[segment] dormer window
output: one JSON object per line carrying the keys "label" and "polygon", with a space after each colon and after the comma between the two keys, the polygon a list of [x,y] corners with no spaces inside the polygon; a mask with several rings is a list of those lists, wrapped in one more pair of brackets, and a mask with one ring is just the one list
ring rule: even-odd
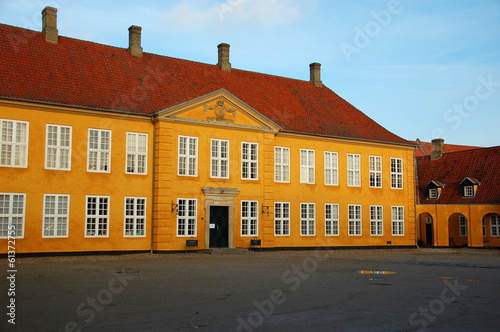
{"label": "dormer window", "polygon": [[444,187],[444,184],[439,181],[434,181],[429,182],[426,187],[427,191],[427,195],[428,199],[439,199],[441,192]]}
{"label": "dormer window", "polygon": [[473,197],[476,195],[477,189],[480,184],[479,180],[472,178],[466,177],[460,184],[462,191],[463,197]]}
{"label": "dormer window", "polygon": [[474,195],[474,191],[473,186],[464,186],[464,197],[473,197]]}

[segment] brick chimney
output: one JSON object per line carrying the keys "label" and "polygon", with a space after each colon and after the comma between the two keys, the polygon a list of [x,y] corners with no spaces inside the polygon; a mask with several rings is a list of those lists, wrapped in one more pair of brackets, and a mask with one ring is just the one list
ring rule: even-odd
{"label": "brick chimney", "polygon": [[437,138],[432,140],[432,145],[431,160],[435,160],[440,159],[442,155],[444,152],[444,139]]}
{"label": "brick chimney", "polygon": [[57,9],[53,7],[46,6],[42,11],[42,32],[46,41],[58,44],[57,14]]}
{"label": "brick chimney", "polygon": [[227,72],[231,72],[231,64],[229,61],[229,51],[230,45],[228,44],[222,43],[218,45],[218,61],[217,65],[221,68],[222,71]]}
{"label": "brick chimney", "polygon": [[324,86],[323,85],[322,82],[320,78],[321,74],[321,64],[319,63],[312,63],[308,66],[310,66],[310,82],[312,82],[315,86],[320,87]]}
{"label": "brick chimney", "polygon": [[141,46],[141,34],[142,28],[139,26],[135,26],[133,25],[129,27],[129,45],[128,50],[133,56],[137,56],[141,57],[143,53],[143,49]]}

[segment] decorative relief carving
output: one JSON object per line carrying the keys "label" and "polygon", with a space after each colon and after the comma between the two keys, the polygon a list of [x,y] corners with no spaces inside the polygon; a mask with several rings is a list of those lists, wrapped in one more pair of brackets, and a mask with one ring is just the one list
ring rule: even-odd
{"label": "decorative relief carving", "polygon": [[204,106],[204,111],[205,115],[209,110],[214,110],[215,115],[216,117],[215,118],[211,117],[207,117],[209,121],[218,121],[229,122],[233,122],[233,120],[228,119],[224,119],[226,113],[232,113],[234,118],[235,116],[236,118],[236,111],[238,111],[234,108],[229,108],[225,106],[224,105],[224,101],[222,100],[218,100],[215,106],[210,106],[206,104]]}

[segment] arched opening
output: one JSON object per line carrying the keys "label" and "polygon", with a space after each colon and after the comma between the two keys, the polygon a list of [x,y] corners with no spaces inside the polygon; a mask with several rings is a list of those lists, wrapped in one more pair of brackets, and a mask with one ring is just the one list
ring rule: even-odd
{"label": "arched opening", "polygon": [[453,213],[448,219],[449,247],[462,247],[468,245],[468,221],[464,214],[458,213]]}
{"label": "arched opening", "polygon": [[484,216],[482,220],[482,227],[483,243],[484,247],[500,247],[500,215],[495,213],[489,213]]}
{"label": "arched opening", "polygon": [[434,221],[431,215],[427,213],[423,213],[419,215],[419,230],[418,245],[421,246],[433,246],[434,236],[434,232],[433,228],[434,224]]}

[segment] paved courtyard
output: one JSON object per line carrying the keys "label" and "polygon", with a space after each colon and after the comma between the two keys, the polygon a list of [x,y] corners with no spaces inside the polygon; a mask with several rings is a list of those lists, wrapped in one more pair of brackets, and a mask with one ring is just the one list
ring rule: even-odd
{"label": "paved courtyard", "polygon": [[[261,252],[204,254],[200,253],[174,254],[138,254],[134,255],[18,258],[16,262],[15,295],[8,294],[11,281],[6,259],[1,259],[4,276],[1,282],[3,316],[0,331],[498,331],[500,306],[500,251],[463,249],[419,249],[415,250],[357,250]],[[15,298],[15,320],[7,314],[13,311],[6,307]]]}

